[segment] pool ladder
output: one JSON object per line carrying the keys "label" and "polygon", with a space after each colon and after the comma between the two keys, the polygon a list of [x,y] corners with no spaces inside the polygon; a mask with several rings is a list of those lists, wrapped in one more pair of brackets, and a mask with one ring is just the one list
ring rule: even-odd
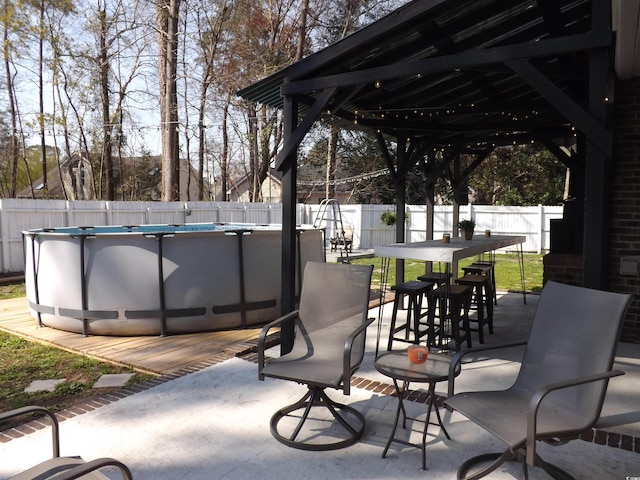
{"label": "pool ladder", "polygon": [[343,263],[350,263],[349,256],[350,245],[352,245],[352,239],[347,239],[342,219],[339,202],[334,199],[324,199],[321,203],[313,223],[313,228],[321,228],[322,222],[334,224],[335,237],[329,238],[333,247],[334,243],[339,250]]}

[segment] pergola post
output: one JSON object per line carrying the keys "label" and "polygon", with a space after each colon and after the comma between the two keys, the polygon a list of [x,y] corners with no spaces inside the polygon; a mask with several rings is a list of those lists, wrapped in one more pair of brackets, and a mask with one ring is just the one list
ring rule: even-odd
{"label": "pergola post", "polygon": [[[587,137],[585,163],[585,204],[584,213],[583,286],[602,290],[607,287],[608,222],[608,182],[613,150],[604,151]],[[591,52],[589,67],[589,112],[600,125],[609,132],[611,128],[607,116],[608,103],[606,99],[612,92],[608,92],[609,78],[608,66],[610,59],[609,49],[601,48]],[[593,2],[592,19],[594,30],[608,30],[610,22],[610,10],[608,2]]]}
{"label": "pergola post", "polygon": [[[283,197],[282,227],[281,292],[281,314],[285,315],[295,309],[296,236],[296,212],[297,148],[293,148],[281,164]],[[284,125],[284,143],[288,141],[292,135],[297,125],[297,115],[298,109],[296,99],[291,96],[285,96],[283,105]],[[294,324],[292,320],[282,324],[281,332],[281,355],[289,353],[293,347],[294,333]]]}
{"label": "pergola post", "polygon": [[[396,191],[396,235],[395,242],[402,243],[406,241],[405,236],[405,221],[406,199],[406,185],[405,174],[397,176],[395,185]],[[397,172],[405,172],[406,152],[406,138],[401,134],[397,139]],[[404,282],[404,260],[396,259],[396,284]]]}

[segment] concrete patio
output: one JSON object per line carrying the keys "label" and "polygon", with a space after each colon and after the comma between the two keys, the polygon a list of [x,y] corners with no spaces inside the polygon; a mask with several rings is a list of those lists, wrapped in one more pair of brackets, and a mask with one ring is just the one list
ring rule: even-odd
{"label": "concrete patio", "polygon": [[[421,470],[420,450],[393,443],[386,458],[380,456],[390,430],[396,406],[389,379],[379,374],[373,367],[377,326],[374,322],[368,332],[368,349],[365,361],[354,379],[352,393],[344,402],[354,405],[366,416],[367,429],[361,442],[349,448],[330,452],[310,452],[291,449],[277,442],[269,433],[269,419],[276,410],[302,396],[304,387],[288,382],[274,380],[258,381],[254,354],[229,359],[219,358],[203,368],[195,367],[191,373],[167,376],[140,388],[108,399],[105,405],[92,405],[62,413],[66,419],[61,425],[62,455],[80,455],[86,459],[108,456],[118,458],[130,466],[136,479],[185,479],[324,478],[385,479],[426,477],[453,480],[459,463],[476,454],[503,450],[503,445],[458,414],[445,413],[445,424],[453,440],[446,440],[437,427],[430,427],[427,448],[427,471]],[[600,426],[589,441],[577,440],[561,447],[540,446],[542,457],[566,469],[578,479],[626,478],[640,475],[640,345],[621,344],[615,365],[627,374],[611,380]],[[517,371],[521,349],[513,348],[467,366],[456,382],[458,391],[509,386]],[[50,433],[45,429],[25,434],[10,431],[17,437],[10,440],[4,434],[0,449],[0,478],[6,478],[50,454]],[[495,315],[495,334],[487,338],[492,344],[525,338],[537,303],[537,296],[529,295],[525,306],[520,294],[502,294]],[[489,476],[495,479],[522,478],[520,465],[511,464]],[[425,406],[417,395],[416,401],[407,402],[410,416],[424,416]],[[383,339],[391,309],[388,304],[383,311]],[[421,424],[417,424],[407,433],[414,441],[420,434]],[[543,471],[530,469],[530,479],[548,478]],[[438,383],[437,393],[445,395],[447,385]],[[340,392],[330,392],[331,397],[341,400]],[[377,317],[377,308],[369,313]]]}

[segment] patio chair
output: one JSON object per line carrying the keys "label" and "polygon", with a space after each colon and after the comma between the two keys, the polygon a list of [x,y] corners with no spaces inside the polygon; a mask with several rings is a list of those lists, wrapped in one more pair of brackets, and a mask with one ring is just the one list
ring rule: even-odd
{"label": "patio chair", "polygon": [[63,480],[70,480],[80,478],[84,480],[106,480],[110,479],[99,471],[105,467],[114,467],[120,470],[123,479],[132,480],[133,478],[130,469],[119,461],[112,458],[100,458],[88,462],[79,457],[60,457],[59,427],[58,421],[54,414],[45,408],[38,406],[27,406],[0,414],[0,423],[9,419],[32,414],[48,417],[51,423],[53,452],[52,458],[45,461],[11,478],[11,480],[44,480],[48,479]]}
{"label": "patio chair", "polygon": [[[507,450],[503,453],[480,455],[464,462],[458,470],[458,479],[476,479],[484,477],[509,459],[522,462],[524,478],[528,478],[527,465],[540,467],[552,477],[558,479],[572,479],[568,473],[556,466],[546,462],[536,453],[536,441],[543,441],[552,445],[561,445],[592,429],[599,417],[610,378],[625,373],[612,368],[623,317],[633,296],[567,285],[549,281],[543,289],[525,349],[519,373],[514,384],[506,390],[462,393],[454,395],[454,375],[450,377],[447,407],[457,411],[507,444]],[[451,368],[455,369],[467,354],[497,347],[487,346],[460,352],[452,359]],[[483,469],[466,475],[480,463],[494,460]]]}
{"label": "patio chair", "polygon": [[[345,395],[350,395],[350,378],[360,365],[364,355],[366,328],[374,319],[367,319],[371,277],[373,266],[308,262],[305,267],[299,309],[272,322],[263,327],[258,344],[259,366],[259,380],[269,377],[292,381],[307,385],[308,391],[300,400],[277,411],[271,418],[271,432],[278,441],[293,448],[308,450],[332,450],[352,445],[360,439],[364,431],[365,421],[363,415],[352,407],[338,403],[329,398],[325,392],[328,387],[343,391]],[[296,332],[292,352],[267,362],[265,357],[266,339],[269,331],[289,320],[295,321]],[[291,413],[303,410],[299,416]]]}

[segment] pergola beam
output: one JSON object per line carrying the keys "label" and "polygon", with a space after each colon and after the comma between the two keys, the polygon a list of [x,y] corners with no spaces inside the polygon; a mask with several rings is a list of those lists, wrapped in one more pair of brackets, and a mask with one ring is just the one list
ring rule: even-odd
{"label": "pergola beam", "polygon": [[[593,116],[574,101],[552,82],[542,74],[526,60],[514,60],[507,63],[522,79],[526,81],[542,95],[571,121],[589,138],[591,142],[601,150],[604,155],[610,157],[612,153],[612,149],[613,141],[611,132],[605,128],[603,124],[595,120]],[[605,95],[600,100],[603,104]]]}
{"label": "pergola beam", "polygon": [[[287,137],[282,148],[276,157],[275,166],[278,170],[282,170],[282,165],[285,161],[298,147],[315,122],[320,116],[322,112],[326,107],[336,92],[336,88],[328,88],[321,94],[306,114],[303,120]],[[292,98],[289,96],[285,98]]]}
{"label": "pergola beam", "polygon": [[558,39],[549,39],[534,43],[527,43],[469,51],[412,62],[393,64],[393,68],[386,66],[365,69],[344,73],[315,77],[307,79],[287,82],[282,85],[282,95],[300,94],[334,87],[338,88],[365,83],[382,82],[415,75],[464,69],[522,59],[567,54],[577,51],[607,47],[612,44],[611,35],[605,32],[597,33],[592,32],[562,37]]}

